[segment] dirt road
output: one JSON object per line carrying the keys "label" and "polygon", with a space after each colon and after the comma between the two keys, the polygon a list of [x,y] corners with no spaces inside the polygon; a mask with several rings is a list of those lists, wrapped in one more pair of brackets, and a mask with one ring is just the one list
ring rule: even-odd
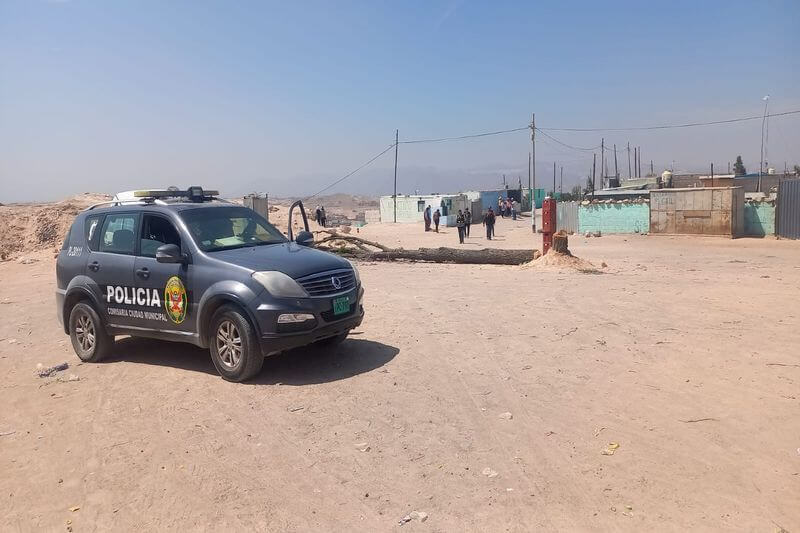
{"label": "dirt road", "polygon": [[[519,268],[399,264],[361,265],[368,315],[363,325],[335,354],[306,349],[269,359],[253,384],[233,385],[217,377],[206,352],[189,346],[131,339],[119,339],[114,356],[102,364],[80,364],[55,319],[53,254],[37,254],[33,264],[0,263],[0,531],[65,530],[68,520],[73,530],[450,531],[610,530],[800,530],[800,242],[615,236],[596,239],[572,238],[571,247],[578,256],[610,265],[599,275]],[[510,223],[497,227],[507,246],[528,246],[530,227]],[[47,379],[36,376],[37,363],[49,366],[65,361],[71,367]],[[397,237],[400,243],[428,245],[455,235]],[[377,225],[361,231],[369,238],[409,230]],[[397,522],[414,509],[429,514],[426,521]]]}

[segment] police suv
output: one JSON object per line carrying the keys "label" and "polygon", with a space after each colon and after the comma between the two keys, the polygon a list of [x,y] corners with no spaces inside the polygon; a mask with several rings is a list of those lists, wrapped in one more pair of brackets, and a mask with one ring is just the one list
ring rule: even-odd
{"label": "police suv", "polygon": [[[115,335],[139,336],[191,343],[209,349],[214,365],[224,379],[241,382],[259,373],[265,356],[313,343],[338,344],[363,321],[363,291],[356,267],[345,259],[313,248],[313,239],[301,201],[290,207],[288,239],[268,221],[249,208],[217,199],[218,193],[193,186],[187,190],[151,190],[120,193],[110,202],[90,207],[76,217],[57,258],[57,314],[80,360],[96,363],[112,350]],[[300,210],[305,228],[294,239],[291,220],[296,208]]]}

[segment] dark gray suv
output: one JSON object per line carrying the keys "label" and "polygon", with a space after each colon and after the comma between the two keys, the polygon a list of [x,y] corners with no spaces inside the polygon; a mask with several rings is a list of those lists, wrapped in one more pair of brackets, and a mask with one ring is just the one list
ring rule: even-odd
{"label": "dark gray suv", "polygon": [[[345,259],[313,248],[313,240],[302,204],[298,202],[290,208],[289,239],[253,210],[216,199],[216,192],[194,187],[187,190],[135,191],[134,200],[118,200],[106,206],[93,206],[77,216],[57,257],[57,315],[81,361],[97,362],[110,352],[116,335],[139,336],[185,342],[210,349],[213,362],[223,379],[240,382],[259,373],[265,356],[313,343],[338,344],[364,319],[363,292],[357,268]],[[306,227],[293,241],[291,218],[298,207]]]}

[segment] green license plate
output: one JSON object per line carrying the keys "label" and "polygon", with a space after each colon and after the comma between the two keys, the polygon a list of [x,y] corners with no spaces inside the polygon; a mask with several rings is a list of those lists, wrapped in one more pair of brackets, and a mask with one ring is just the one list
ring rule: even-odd
{"label": "green license plate", "polygon": [[341,315],[346,313],[350,311],[350,307],[349,296],[333,299],[333,309],[334,315]]}

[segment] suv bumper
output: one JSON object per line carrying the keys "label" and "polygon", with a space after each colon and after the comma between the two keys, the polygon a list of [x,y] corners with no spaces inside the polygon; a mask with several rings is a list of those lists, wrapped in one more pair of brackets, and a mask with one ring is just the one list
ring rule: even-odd
{"label": "suv bumper", "polygon": [[[263,305],[255,309],[261,332],[260,340],[261,350],[264,356],[273,355],[288,350],[308,345],[321,340],[343,334],[360,325],[364,317],[363,301],[364,289],[360,286],[349,294],[352,302],[350,312],[340,319],[332,320],[332,298],[316,298],[293,301],[298,305],[277,306],[273,305]],[[315,315],[315,321],[310,321],[306,327],[299,325],[292,327],[292,331],[280,331],[280,327],[277,323],[277,316],[286,313],[306,313]]]}

